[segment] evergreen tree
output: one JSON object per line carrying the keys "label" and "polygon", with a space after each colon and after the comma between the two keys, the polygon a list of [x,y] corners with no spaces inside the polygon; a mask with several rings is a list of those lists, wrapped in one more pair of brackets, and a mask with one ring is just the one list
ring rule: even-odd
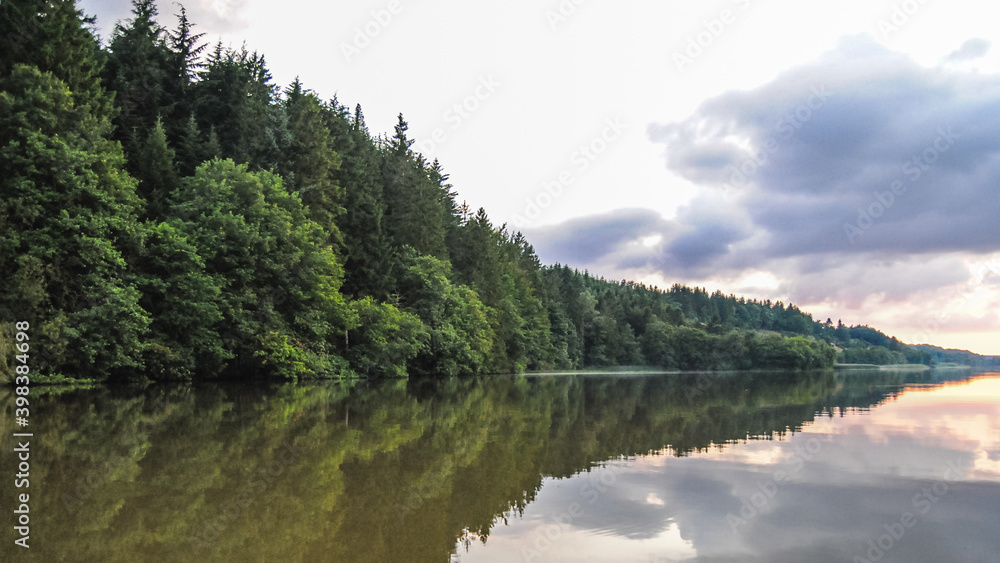
{"label": "evergreen tree", "polygon": [[180,5],[180,11],[176,16],[178,20],[177,27],[167,34],[167,41],[172,54],[171,74],[168,89],[169,96],[176,104],[167,136],[173,141],[178,141],[186,130],[187,123],[184,119],[194,111],[191,89],[199,71],[205,66],[201,61],[202,54],[208,45],[200,42],[205,33],[193,33],[194,24],[189,21],[184,6]]}
{"label": "evergreen tree", "polygon": [[329,106],[329,123],[334,149],[343,157],[343,164],[336,172],[336,181],[344,190],[344,213],[340,220],[341,229],[344,234],[344,248],[345,272],[344,291],[346,295],[358,297],[370,296],[385,301],[395,290],[394,271],[394,258],[385,221],[386,210],[380,174],[380,156],[374,140],[370,136],[359,104],[352,117],[335,99]]}
{"label": "evergreen tree", "polygon": [[161,217],[166,208],[169,195],[177,188],[179,180],[175,165],[175,153],[167,144],[166,133],[161,120],[157,120],[147,136],[144,144],[141,149],[136,167],[136,176],[139,181],[139,193],[146,201],[146,217],[157,218]]}
{"label": "evergreen tree", "polygon": [[215,131],[222,156],[250,165],[256,170],[280,169],[290,141],[284,110],[275,103],[276,93],[264,56],[243,47],[238,50],[223,49],[221,42],[215,46],[193,90],[194,102],[199,127],[203,130]]}
{"label": "evergreen tree", "polygon": [[[29,320],[34,326],[32,337],[44,354],[33,358],[33,369],[43,373],[60,373],[81,377],[123,376],[140,366],[141,338],[150,320],[139,304],[139,293],[132,284],[125,264],[139,246],[137,212],[140,207],[134,180],[122,171],[123,157],[118,144],[107,139],[112,127],[106,116],[92,113],[90,104],[77,105],[75,93],[51,71],[42,73],[37,67],[19,65],[3,78],[0,94],[0,156],[5,172],[0,179],[0,269],[6,273],[0,292],[0,317]],[[100,86],[81,85],[84,93],[98,91]]]}
{"label": "evergreen tree", "polygon": [[336,223],[337,218],[343,213],[343,189],[337,183],[335,174],[341,163],[341,157],[333,149],[330,128],[327,122],[326,109],[316,95],[303,89],[297,77],[295,81],[287,90],[284,104],[291,140],[286,153],[283,169],[288,189],[299,194],[309,211],[310,218],[325,229],[331,242],[342,243]]}
{"label": "evergreen tree", "polygon": [[88,28],[95,23],[94,17],[86,17],[76,8],[75,0],[3,0],[0,4],[0,41],[4,45],[0,52],[0,77],[9,77],[18,63],[33,66],[44,72],[50,72],[73,93],[75,106],[86,109],[97,119],[104,119],[112,115],[111,96],[107,94],[100,80],[102,61],[98,43]]}
{"label": "evergreen tree", "polygon": [[415,154],[409,149],[413,142],[406,135],[408,125],[400,113],[393,137],[385,147],[382,168],[383,184],[387,211],[386,216],[389,233],[397,247],[410,246],[422,254],[448,259],[444,218],[446,211],[442,205],[441,187],[433,177],[433,173],[421,156]]}
{"label": "evergreen tree", "polygon": [[104,71],[105,80],[109,87],[116,92],[115,104],[119,114],[114,119],[116,129],[115,138],[121,141],[128,161],[128,168],[134,175],[138,172],[145,142],[158,119],[171,116],[180,100],[172,74],[174,70],[174,56],[166,42],[166,32],[156,21],[157,9],[153,0],[132,0],[132,19],[117,24],[108,47],[107,65]]}
{"label": "evergreen tree", "polygon": [[194,115],[192,114],[186,119],[184,130],[177,144],[176,155],[176,163],[178,171],[181,176],[189,176],[193,174],[198,165],[205,161],[220,156],[216,154],[207,154],[207,142],[202,139],[202,135]]}

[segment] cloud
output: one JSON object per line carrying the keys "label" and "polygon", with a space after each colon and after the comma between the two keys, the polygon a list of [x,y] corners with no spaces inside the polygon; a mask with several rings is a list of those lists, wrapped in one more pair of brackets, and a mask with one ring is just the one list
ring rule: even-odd
{"label": "cloud", "polygon": [[[684,121],[649,126],[650,139],[665,146],[666,168],[703,189],[669,221],[632,209],[632,229],[609,229],[621,212],[582,218],[530,234],[543,258],[577,258],[636,275],[644,266],[674,280],[720,279],[737,280],[753,271],[769,271],[782,281],[782,290],[800,302],[831,302],[856,306],[874,295],[897,301],[922,291],[953,285],[970,276],[965,264],[1000,247],[998,180],[1000,169],[1000,75],[921,66],[910,57],[877,44],[868,36],[853,36],[811,63],[786,71],[771,82],[750,90],[727,92],[708,100]],[[955,52],[969,58],[989,47],[974,39]],[[655,249],[638,250],[637,238],[660,235]],[[588,230],[597,229],[598,245],[588,239]]]}
{"label": "cloud", "polygon": [[608,255],[622,255],[629,243],[651,235],[661,234],[670,230],[670,225],[654,211],[646,209],[622,209],[599,215],[570,220],[555,226],[525,231],[531,240],[537,238],[545,241],[546,252],[559,257],[559,261],[572,264],[589,263]]}
{"label": "cloud", "polygon": [[[167,29],[172,30],[178,25],[176,16],[180,11],[180,4],[185,7],[189,21],[194,24],[194,33],[206,33],[204,41],[211,42],[219,36],[249,28],[249,21],[245,16],[250,0],[187,0],[179,2],[159,2],[157,21]],[[125,23],[133,17],[131,5],[120,0],[81,0],[80,6],[86,14],[98,14],[97,26],[104,41],[110,40],[115,26],[118,22]]]}
{"label": "cloud", "polygon": [[243,30],[249,27],[249,21],[245,15],[250,0],[196,0],[188,3],[183,3],[187,10],[189,19],[197,25],[196,31],[205,33],[209,36],[221,35]]}
{"label": "cloud", "polygon": [[962,46],[948,55],[945,60],[948,62],[959,62],[977,59],[982,57],[987,54],[991,47],[992,43],[986,39],[978,38],[971,38],[962,44]]}

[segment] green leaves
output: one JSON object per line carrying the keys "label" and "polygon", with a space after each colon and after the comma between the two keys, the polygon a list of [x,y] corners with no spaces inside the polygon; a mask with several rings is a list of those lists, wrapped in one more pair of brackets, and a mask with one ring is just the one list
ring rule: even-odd
{"label": "green leaves", "polygon": [[465,286],[456,286],[448,279],[451,272],[449,263],[430,256],[420,256],[410,250],[403,264],[408,264],[400,283],[400,298],[405,310],[415,314],[427,325],[428,343],[411,366],[419,374],[442,376],[468,374],[495,373],[504,368],[497,348],[501,345],[491,326],[490,320],[495,314],[480,301],[477,292]]}
{"label": "green leaves", "polygon": [[[216,306],[221,318],[213,329],[222,337],[222,352],[215,357],[231,356],[234,360],[227,368],[244,370],[243,375],[270,374],[286,377],[322,374],[329,376],[318,364],[320,357],[330,351],[330,343],[349,326],[350,314],[339,291],[343,273],[332,252],[325,244],[325,233],[308,218],[300,200],[286,191],[279,176],[266,172],[250,173],[245,165],[216,160],[200,166],[194,177],[184,180],[172,200],[172,223],[188,240],[204,265],[204,273],[215,285],[214,290],[203,289],[201,302],[210,309]],[[295,365],[284,366],[285,359]]]}
{"label": "green leaves", "polygon": [[366,377],[404,377],[408,376],[407,363],[428,345],[428,333],[419,318],[409,313],[404,312],[389,304],[377,302],[369,296],[360,300],[351,302],[349,306],[356,317],[356,326],[349,331],[345,354],[353,370]]}
{"label": "green leaves", "polygon": [[39,327],[39,349],[47,352],[38,358],[37,371],[83,377],[105,377],[140,366],[141,339],[150,320],[138,303],[139,294],[130,282],[125,256],[136,247],[139,228],[135,218],[139,207],[134,180],[121,172],[122,156],[119,147],[101,135],[108,130],[107,118],[90,112],[90,106],[77,104],[77,97],[57,75],[19,64],[3,80],[3,90],[0,94],[0,156],[5,164],[5,173],[0,180],[4,197],[0,207],[0,222],[5,232],[1,239],[0,267],[10,275],[0,287],[0,317],[33,319]]}

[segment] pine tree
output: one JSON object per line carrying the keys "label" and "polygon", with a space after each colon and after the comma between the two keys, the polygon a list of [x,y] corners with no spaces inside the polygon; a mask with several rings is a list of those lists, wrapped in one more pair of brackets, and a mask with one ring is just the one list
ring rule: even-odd
{"label": "pine tree", "polygon": [[184,130],[177,144],[176,153],[176,162],[178,171],[181,176],[189,176],[193,174],[195,170],[206,158],[206,148],[196,119],[192,113],[186,121]]}
{"label": "pine tree", "polygon": [[130,171],[136,174],[145,142],[157,119],[171,116],[180,100],[181,93],[176,89],[176,81],[172,80],[174,56],[166,42],[166,32],[156,21],[157,10],[153,0],[133,0],[132,19],[117,24],[108,47],[108,61],[104,73],[106,82],[116,93],[115,104],[119,111],[114,120],[116,129],[115,138],[122,142]]}
{"label": "pine tree", "polygon": [[172,54],[171,74],[167,88],[168,96],[175,101],[174,110],[167,123],[168,140],[177,145],[188,134],[189,123],[187,118],[191,116],[195,108],[192,89],[198,73],[204,66],[201,60],[202,54],[208,45],[200,42],[205,33],[193,33],[194,24],[189,21],[184,6],[180,5],[180,10],[176,15],[178,22],[175,30],[168,32],[166,39]]}
{"label": "pine tree", "polygon": [[106,92],[100,81],[102,66],[98,42],[87,27],[95,23],[94,18],[84,16],[72,0],[3,0],[0,4],[0,57],[0,77],[5,77],[12,73],[15,65],[22,64],[33,66],[44,72],[50,72],[65,84],[74,95],[74,104],[79,107],[87,107],[92,115],[99,119],[112,115],[112,96]]}
{"label": "pine tree", "polygon": [[344,294],[358,298],[369,296],[385,301],[395,291],[394,260],[390,239],[385,224],[385,205],[380,173],[380,154],[366,127],[360,105],[356,106],[353,116],[349,115],[346,109],[335,100],[329,104],[329,124],[334,150],[343,157],[343,164],[336,173],[337,183],[344,188],[344,213],[340,220],[340,227],[344,235],[344,251],[345,269]]}
{"label": "pine tree", "polygon": [[168,33],[170,47],[174,54],[174,76],[185,90],[196,78],[198,71],[205,66],[201,61],[201,56],[208,45],[200,42],[205,33],[192,33],[194,25],[188,19],[184,6],[180,5],[180,13],[176,15],[178,22],[177,28],[173,31]]}
{"label": "pine tree", "polygon": [[443,205],[442,186],[432,177],[433,173],[422,157],[413,153],[410,148],[413,143],[407,136],[408,125],[400,113],[394,135],[385,147],[382,170],[383,182],[387,211],[386,215],[388,231],[396,245],[400,247],[410,246],[422,254],[448,259],[444,218],[446,211]]}
{"label": "pine tree", "polygon": [[311,92],[303,89],[298,78],[287,90],[284,104],[291,140],[282,169],[289,189],[299,194],[309,211],[310,217],[327,231],[330,241],[339,247],[342,243],[336,223],[337,218],[343,214],[343,191],[336,181],[335,173],[341,164],[341,157],[333,150],[330,129],[327,123],[326,110],[317,96]]}
{"label": "pine tree", "polygon": [[249,163],[256,170],[279,169],[290,142],[284,111],[274,103],[276,92],[264,57],[256,52],[250,52],[244,47],[239,50],[225,50],[219,42],[215,47],[193,90],[198,125],[203,130],[215,130],[222,157],[232,158],[238,162]]}
{"label": "pine tree", "polygon": [[223,153],[221,142],[214,126],[212,126],[209,131],[208,138],[204,145],[203,154],[203,161],[221,158]]}
{"label": "pine tree", "polygon": [[146,201],[146,217],[156,219],[161,217],[166,207],[169,195],[177,188],[179,180],[175,165],[175,152],[167,144],[166,133],[161,120],[157,120],[148,135],[140,152],[136,176],[139,181],[139,193]]}

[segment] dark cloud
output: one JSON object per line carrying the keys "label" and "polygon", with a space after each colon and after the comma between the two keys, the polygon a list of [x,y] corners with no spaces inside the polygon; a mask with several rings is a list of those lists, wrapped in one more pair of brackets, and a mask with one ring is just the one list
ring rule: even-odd
{"label": "dark cloud", "polygon": [[[795,298],[825,299],[797,277],[822,278],[851,264],[860,269],[904,264],[916,257],[925,262],[950,253],[983,254],[1000,249],[1000,230],[995,226],[1000,213],[1000,135],[1000,76],[921,66],[906,55],[889,50],[865,36],[845,38],[837,48],[809,64],[789,70],[768,83],[752,90],[728,92],[707,101],[685,121],[650,126],[650,139],[665,146],[667,169],[704,188],[673,220],[659,222],[644,214],[641,232],[605,229],[615,214],[578,219],[534,234],[537,249],[551,258],[571,260],[575,240],[588,245],[573,256],[620,269],[654,265],[670,279],[698,279],[707,276],[734,278],[750,268],[781,272]],[[655,227],[662,237],[657,256],[643,260],[634,252],[619,252]],[[946,275],[932,275],[918,283],[902,279],[898,284],[914,291],[956,282],[954,269]],[[970,57],[984,48],[982,41],[971,41],[959,50]],[[599,228],[601,245],[591,245],[584,233]],[[598,254],[618,250],[617,256]]]}
{"label": "dark cloud", "polygon": [[587,264],[611,254],[620,256],[628,243],[646,236],[660,234],[670,229],[670,225],[655,212],[647,209],[622,209],[600,215],[571,220],[557,226],[525,230],[530,240],[540,239],[544,241],[546,256],[558,256],[557,261],[572,264]]}

